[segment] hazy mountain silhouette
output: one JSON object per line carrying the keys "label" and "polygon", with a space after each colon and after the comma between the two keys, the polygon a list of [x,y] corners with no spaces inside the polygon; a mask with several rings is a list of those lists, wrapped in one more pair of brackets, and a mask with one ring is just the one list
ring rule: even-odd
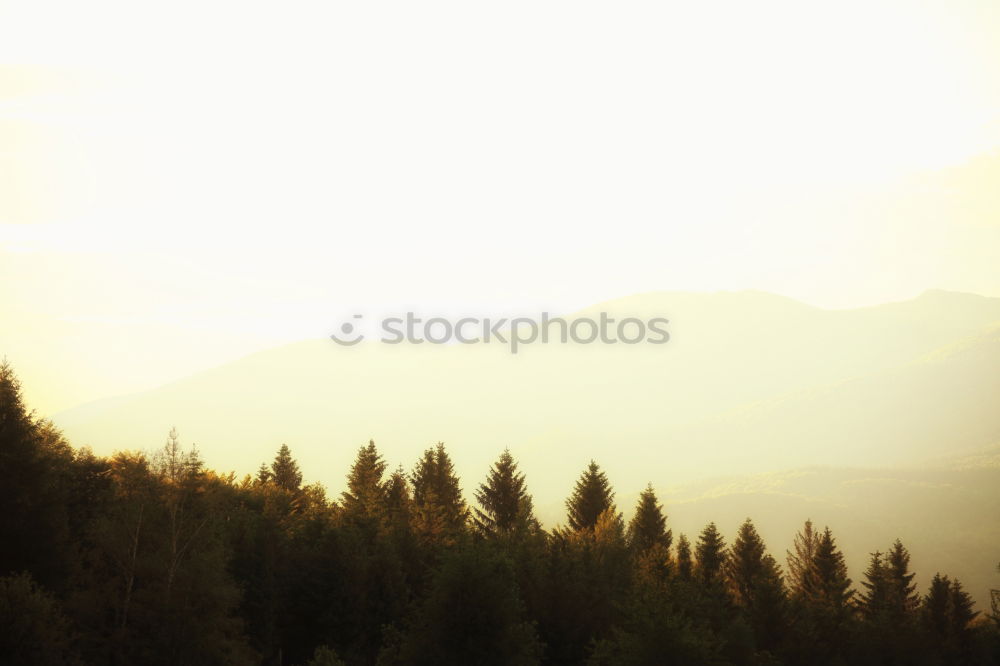
{"label": "hazy mountain silhouette", "polygon": [[568,454],[605,458],[613,473],[617,457],[625,473],[633,456],[663,461],[663,481],[692,480],[710,474],[770,470],[805,464],[890,464],[974,449],[1000,440],[1000,417],[990,411],[1000,393],[1000,330],[989,325],[1000,320],[1000,300],[934,291],[907,302],[853,310],[823,310],[760,292],[710,294],[656,293],[605,303],[585,311],[670,317],[671,342],[665,346],[531,345],[513,357],[504,346],[390,346],[372,342],[345,349],[325,340],[309,341],[262,352],[148,392],[89,404],[55,416],[72,440],[102,449],[154,447],[172,424],[188,439],[201,442],[211,463],[250,472],[280,439],[297,447],[307,469],[333,468],[325,481],[336,484],[357,442],[375,437],[390,455],[397,454],[406,462],[429,441],[445,440],[454,446],[474,472],[506,445],[521,449],[526,464]]}

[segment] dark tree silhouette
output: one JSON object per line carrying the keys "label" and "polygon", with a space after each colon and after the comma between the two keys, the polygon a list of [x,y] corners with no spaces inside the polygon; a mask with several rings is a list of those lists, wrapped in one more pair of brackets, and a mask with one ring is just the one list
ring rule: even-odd
{"label": "dark tree silhouette", "polygon": [[288,491],[295,491],[299,490],[303,478],[296,461],[292,458],[290,450],[286,444],[282,444],[271,466],[271,475],[270,480],[274,482],[278,487]]}
{"label": "dark tree silhouette", "polygon": [[518,472],[517,465],[509,451],[505,450],[491,468],[486,482],[480,485],[475,494],[479,508],[475,510],[474,525],[481,534],[489,536],[505,535],[539,529],[538,523],[534,516],[532,497],[527,493],[524,475]]}
{"label": "dark tree silhouette", "polygon": [[667,552],[672,544],[672,531],[666,528],[666,518],[663,512],[663,507],[657,500],[653,487],[650,483],[640,495],[635,514],[629,524],[628,533],[628,541],[633,550],[641,553],[657,547]]}
{"label": "dark tree silhouette", "polygon": [[697,578],[704,584],[712,584],[721,581],[723,573],[723,568],[726,558],[725,542],[713,521],[702,530],[695,548]]}
{"label": "dark tree silhouette", "polygon": [[886,556],[885,575],[887,579],[889,611],[893,616],[893,620],[900,621],[909,620],[916,612],[920,603],[920,598],[916,591],[916,586],[913,582],[916,573],[909,572],[910,554],[898,538],[893,544]]}
{"label": "dark tree silhouette", "polygon": [[568,519],[569,526],[574,530],[579,531],[593,528],[601,514],[608,510],[614,510],[614,493],[605,474],[592,459],[587,468],[581,475],[576,483],[571,496],[567,501]]}
{"label": "dark tree silhouette", "polygon": [[831,531],[827,526],[817,540],[816,548],[812,563],[812,567],[816,586],[810,598],[823,607],[842,615],[849,614],[853,592],[843,554],[837,547]]}
{"label": "dark tree silhouette", "polygon": [[427,449],[415,467],[412,474],[413,498],[413,518],[417,532],[426,540],[449,543],[454,541],[466,525],[469,512],[463,499],[459,480],[454,471],[454,466],[442,442],[434,447]]}
{"label": "dark tree silhouette", "polygon": [[749,518],[741,526],[736,539],[731,548],[725,567],[727,578],[733,598],[745,615],[756,636],[759,647],[772,651],[780,645],[781,635],[788,620],[787,598],[780,568],[772,556],[766,553],[766,547]]}
{"label": "dark tree silhouette", "polygon": [[884,562],[884,557],[881,552],[877,551],[871,554],[869,564],[863,574],[865,578],[860,584],[865,588],[859,600],[859,608],[868,620],[875,621],[888,614],[890,603],[890,583]]}
{"label": "dark tree silhouette", "polygon": [[387,467],[373,440],[360,448],[348,476],[348,489],[342,493],[342,504],[345,520],[358,524],[365,524],[375,526],[382,520],[386,511],[387,497],[387,489],[383,481],[383,476]]}
{"label": "dark tree silhouette", "polygon": [[385,485],[385,502],[387,519],[392,526],[403,526],[408,525],[411,519],[412,501],[409,485],[404,470],[400,467],[390,475]]}
{"label": "dark tree silhouette", "polygon": [[678,574],[682,579],[689,580],[693,577],[693,563],[691,549],[689,541],[686,535],[682,534],[678,538],[677,553],[677,562]]}
{"label": "dark tree silhouette", "polygon": [[814,561],[818,540],[818,536],[814,530],[811,520],[806,520],[803,530],[795,535],[793,548],[795,552],[787,551],[787,560],[789,576],[789,586],[792,596],[801,599],[807,599],[812,597],[816,584],[814,566]]}

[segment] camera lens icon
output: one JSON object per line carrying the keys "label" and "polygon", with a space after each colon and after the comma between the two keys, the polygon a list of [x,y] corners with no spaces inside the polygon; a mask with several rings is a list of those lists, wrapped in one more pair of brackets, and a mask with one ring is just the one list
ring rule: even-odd
{"label": "camera lens icon", "polygon": [[[329,336],[335,342],[343,346],[352,346],[359,343],[364,339],[364,335],[360,333],[353,337],[349,337],[355,334],[356,328],[354,323],[349,321],[344,323],[340,326],[340,331],[343,336],[343,338],[334,333]],[[352,319],[362,319],[362,314],[355,314]]]}

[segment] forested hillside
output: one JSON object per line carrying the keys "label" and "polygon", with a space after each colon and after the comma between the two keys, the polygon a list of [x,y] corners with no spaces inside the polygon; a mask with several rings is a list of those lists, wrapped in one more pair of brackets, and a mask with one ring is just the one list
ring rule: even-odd
{"label": "forested hillside", "polygon": [[326,664],[1000,664],[1000,627],[990,608],[976,608],[961,581],[940,570],[926,589],[916,589],[908,550],[884,524],[884,551],[869,554],[868,567],[852,581],[834,531],[804,516],[790,553],[770,552],[749,517],[735,534],[722,534],[714,522],[695,533],[677,534],[653,486],[645,487],[634,506],[618,506],[611,480],[596,461],[566,459],[564,464],[583,468],[568,495],[563,526],[545,531],[536,517],[529,483],[508,451],[500,452],[486,479],[460,481],[445,445],[428,447],[409,468],[391,466],[372,441],[360,447],[347,474],[347,490],[336,498],[310,483],[287,446],[245,478],[213,471],[172,430],[159,451],[121,451],[105,458],[69,445],[57,429],[28,411],[13,369],[5,363],[0,370],[0,664]]}

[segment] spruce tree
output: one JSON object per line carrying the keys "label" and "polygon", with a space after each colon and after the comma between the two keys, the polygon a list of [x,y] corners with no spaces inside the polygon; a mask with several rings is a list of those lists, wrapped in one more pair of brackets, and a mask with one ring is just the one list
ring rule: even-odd
{"label": "spruce tree", "polygon": [[272,478],[273,482],[279,487],[292,492],[299,490],[302,480],[302,474],[296,461],[292,458],[289,447],[285,444],[282,444],[271,466]]}
{"label": "spruce tree", "polygon": [[[381,524],[382,530],[379,535],[383,560],[387,569],[395,576],[400,576],[404,584],[408,585],[422,577],[425,562],[421,555],[415,526],[413,501],[410,490],[410,484],[401,465],[389,475],[384,485],[385,494],[384,516]],[[389,606],[393,611],[404,608],[408,598],[396,599],[388,598]]]}
{"label": "spruce tree", "polygon": [[924,629],[935,638],[935,643],[942,644],[948,639],[951,627],[951,582],[947,576],[936,573],[933,578],[927,594],[924,598],[922,604],[922,616]]}
{"label": "spruce tree", "polygon": [[395,525],[408,523],[410,519],[412,500],[408,481],[401,465],[390,476],[385,485],[386,509],[389,522]]}
{"label": "spruce tree", "polygon": [[702,530],[695,548],[695,554],[697,565],[697,576],[702,583],[709,584],[721,581],[726,555],[725,542],[713,521]]}
{"label": "spruce tree", "polygon": [[863,590],[857,605],[865,622],[862,628],[867,634],[867,644],[878,652],[880,659],[885,663],[910,663],[917,659],[916,611],[920,599],[913,593],[914,587],[911,583],[914,575],[908,572],[909,554],[898,539],[887,554],[873,553],[861,583]]}
{"label": "spruce tree", "polygon": [[972,663],[970,652],[972,635],[969,625],[979,613],[973,610],[973,601],[963,589],[960,582],[938,574],[934,576],[927,594],[922,600],[921,609],[922,628],[930,640],[928,645],[937,655],[940,662],[947,663]]}
{"label": "spruce tree", "polygon": [[885,576],[887,580],[889,609],[895,621],[900,622],[905,618],[909,618],[915,614],[920,602],[919,596],[916,592],[916,585],[912,582],[916,574],[909,572],[910,554],[898,538],[886,556]]}
{"label": "spruce tree", "polygon": [[780,568],[772,556],[766,553],[766,548],[749,517],[740,528],[726,561],[726,574],[734,599],[747,618],[757,638],[758,647],[773,649],[779,642],[786,623],[786,595]]}
{"label": "spruce tree", "polygon": [[534,516],[532,498],[527,492],[523,473],[518,472],[517,464],[508,450],[504,450],[497,462],[492,465],[486,481],[475,493],[475,497],[481,508],[475,509],[474,524],[480,533],[487,536],[498,536],[538,528],[538,523]]}
{"label": "spruce tree", "polygon": [[571,497],[567,500],[568,518],[569,525],[574,531],[592,530],[600,515],[608,510],[614,511],[614,493],[605,474],[592,459],[586,470],[582,473],[575,486]]}
{"label": "spruce tree", "polygon": [[865,618],[872,622],[878,621],[887,614],[890,604],[890,584],[882,553],[877,551],[870,555],[869,565],[864,572],[865,580],[860,581],[864,591],[859,601],[859,606]]}
{"label": "spruce tree", "polygon": [[956,577],[951,583],[949,606],[951,631],[957,642],[964,643],[968,641],[969,626],[980,613],[973,610],[974,603],[969,594],[965,592],[960,581]]}
{"label": "spruce tree", "polygon": [[863,590],[858,605],[864,623],[861,628],[866,635],[865,643],[873,650],[882,663],[912,663],[919,659],[919,638],[917,634],[916,611],[918,601],[908,583],[914,575],[907,573],[909,557],[898,541],[886,556],[879,552],[873,553],[861,583]]}
{"label": "spruce tree", "polygon": [[348,489],[342,493],[342,502],[345,518],[348,522],[376,525],[382,518],[385,510],[386,498],[386,489],[383,483],[383,476],[387,465],[375,446],[374,441],[370,440],[368,444],[359,448],[355,461],[352,465],[348,478]]}
{"label": "spruce tree", "polygon": [[454,466],[442,443],[438,443],[435,447],[427,449],[415,467],[412,475],[414,520],[418,531],[427,539],[450,541],[464,528],[468,517],[468,510],[462,497],[459,480],[454,471]]}
{"label": "spruce tree", "polygon": [[814,561],[818,537],[813,528],[811,520],[806,520],[803,530],[795,535],[793,547],[795,552],[786,551],[789,576],[789,587],[793,597],[803,599],[811,597],[815,588]]}
{"label": "spruce tree", "polygon": [[677,546],[677,563],[678,575],[685,580],[691,580],[693,572],[693,566],[691,549],[689,541],[685,534],[680,534]]}
{"label": "spruce tree", "polygon": [[663,513],[663,507],[657,500],[656,495],[650,483],[640,495],[635,514],[629,524],[628,531],[628,541],[631,548],[638,553],[644,553],[654,548],[659,548],[665,552],[670,548],[672,541],[672,531],[666,528],[666,518]]}
{"label": "spruce tree", "polygon": [[859,647],[853,643],[845,640],[845,634],[849,631],[855,610],[852,600],[853,592],[843,556],[828,527],[821,534],[814,531],[808,521],[804,530],[795,539],[795,553],[789,553],[789,567],[796,572],[793,579],[792,608],[797,629],[791,637],[792,663],[852,663],[853,654]]}
{"label": "spruce tree", "polygon": [[811,599],[826,609],[841,614],[849,614],[849,607],[853,594],[843,554],[837,546],[831,531],[827,526],[817,540],[813,564],[815,584]]}

